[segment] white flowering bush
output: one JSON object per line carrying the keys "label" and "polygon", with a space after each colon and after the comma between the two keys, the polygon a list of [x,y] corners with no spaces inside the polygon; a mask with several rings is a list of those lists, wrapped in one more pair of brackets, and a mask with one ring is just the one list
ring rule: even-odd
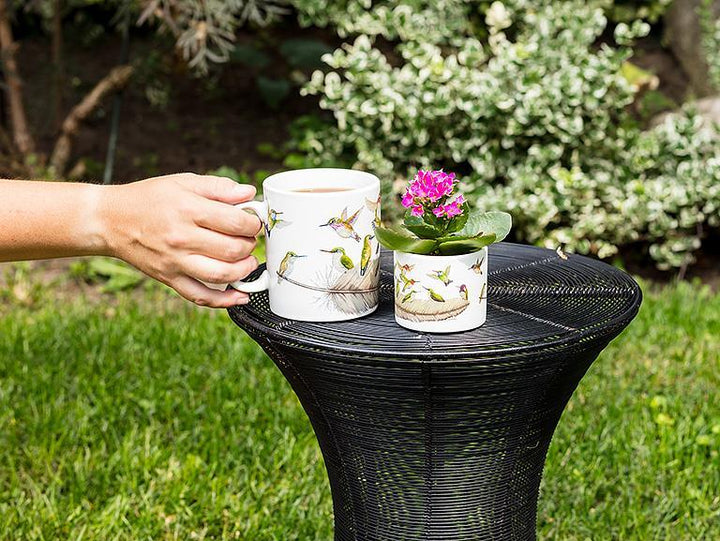
{"label": "white flowering bush", "polygon": [[452,41],[455,37],[464,35],[472,30],[474,21],[473,13],[479,10],[481,4],[489,4],[489,2],[469,2],[462,0],[291,0],[298,13],[300,23],[306,26],[330,26],[342,37],[359,34],[371,36],[382,36],[388,39],[399,39],[403,41],[416,40],[431,43],[442,43]]}
{"label": "white flowering bush", "polygon": [[[631,53],[628,43],[649,30],[646,23],[618,24],[614,33],[618,46],[596,45],[608,26],[602,2],[509,0],[504,3],[454,0],[373,2],[369,13],[361,0],[309,0],[303,8],[308,17],[325,17],[322,22],[338,25],[340,34],[363,33],[324,59],[331,71],[315,72],[303,92],[320,96],[320,106],[334,114],[335,125],[310,132],[302,144],[316,164],[336,163],[349,155],[355,165],[377,172],[391,186],[394,178],[406,178],[412,169],[444,167],[465,173],[465,191],[474,194],[483,207],[511,209],[515,234],[521,240],[553,246],[562,244],[578,251],[609,258],[624,244],[642,243],[662,268],[689,264],[707,228],[717,227],[717,180],[718,140],[708,133],[698,138],[696,120],[690,115],[643,135],[626,109],[635,99],[634,89],[623,77],[620,69]],[[400,40],[392,54],[384,54],[375,42],[377,36]],[[352,13],[361,6],[368,19],[360,22]],[[350,17],[336,19],[334,8],[349,10]],[[416,8],[406,13],[403,6],[410,4]]]}
{"label": "white flowering bush", "polygon": [[[403,40],[418,39],[435,43],[452,40],[459,35],[478,32],[484,25],[485,17],[502,9],[514,18],[523,10],[532,9],[534,5],[547,4],[547,0],[540,0],[534,3],[527,0],[506,0],[502,3],[489,0],[289,0],[298,12],[301,24],[308,26],[330,26],[343,38],[354,34],[379,35],[389,39],[399,38]],[[581,3],[601,8],[612,21],[629,22],[640,19],[655,22],[662,16],[673,0],[591,0]]]}
{"label": "white flowering bush", "polygon": [[644,19],[653,22],[658,21],[668,9],[673,0],[608,0],[606,11],[611,19],[615,21],[630,21],[638,19]]}
{"label": "white flowering bush", "polygon": [[629,144],[624,163],[618,166],[598,167],[589,172],[578,165],[569,168],[559,165],[550,168],[547,175],[536,176],[531,172],[520,173],[505,184],[483,191],[482,199],[488,206],[503,205],[515,216],[515,228],[522,228],[522,239],[550,247],[566,244],[583,253],[593,253],[603,258],[616,254],[619,246],[648,246],[650,254],[662,270],[693,263],[693,253],[700,248],[702,240],[709,228],[720,230],[720,131],[702,126],[701,119],[690,110],[680,116],[668,116],[661,125],[650,131],[641,133]]}
{"label": "white flowering bush", "polygon": [[720,48],[720,18],[715,18],[713,10],[713,0],[701,0],[698,12],[701,31],[700,37],[702,46],[708,66],[710,83],[717,89],[720,90],[720,58],[717,52]]}

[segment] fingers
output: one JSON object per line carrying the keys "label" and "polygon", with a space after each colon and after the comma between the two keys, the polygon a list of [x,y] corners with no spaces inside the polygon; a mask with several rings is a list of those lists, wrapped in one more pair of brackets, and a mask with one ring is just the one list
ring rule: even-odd
{"label": "fingers", "polygon": [[197,225],[218,232],[234,236],[254,237],[261,231],[262,224],[256,215],[228,204],[215,201],[205,200],[201,200],[197,206],[194,220]]}
{"label": "fingers", "polygon": [[195,254],[208,257],[212,259],[233,263],[243,260],[251,254],[255,247],[257,240],[253,237],[238,237],[232,236],[202,228],[197,228],[192,235],[186,238],[183,248],[189,252]]}
{"label": "fingers", "polygon": [[208,199],[230,204],[236,204],[247,201],[252,200],[256,193],[256,189],[252,185],[240,184],[228,178],[224,177],[209,175],[197,175],[189,173],[183,175],[181,181],[194,192]]}
{"label": "fingers", "polygon": [[217,284],[231,283],[243,279],[258,267],[258,263],[256,258],[252,256],[247,257],[237,262],[228,262],[215,260],[205,256],[192,254],[186,257],[182,263],[182,269],[184,273],[197,279],[206,282]]}
{"label": "fingers", "polygon": [[231,289],[220,291],[209,288],[198,281],[188,276],[179,276],[171,285],[182,297],[200,306],[205,306],[217,308],[225,308],[249,302],[249,297],[247,294]]}

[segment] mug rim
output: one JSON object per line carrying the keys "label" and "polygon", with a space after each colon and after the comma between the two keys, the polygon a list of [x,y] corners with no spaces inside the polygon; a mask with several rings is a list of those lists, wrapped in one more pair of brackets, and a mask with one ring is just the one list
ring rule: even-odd
{"label": "mug rim", "polygon": [[[306,168],[283,171],[268,176],[262,183],[264,193],[270,192],[280,194],[296,197],[334,197],[367,191],[380,188],[380,180],[376,175],[363,171],[353,169],[335,168]],[[358,186],[347,188],[333,192],[304,192],[275,186],[281,181],[296,176],[308,175],[310,172],[324,174],[340,174],[354,177],[360,180],[364,178],[365,182]]]}

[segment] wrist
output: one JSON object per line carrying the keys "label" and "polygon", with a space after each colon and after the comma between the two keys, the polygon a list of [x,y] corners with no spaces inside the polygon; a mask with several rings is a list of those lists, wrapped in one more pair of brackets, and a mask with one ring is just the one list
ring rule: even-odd
{"label": "wrist", "polygon": [[90,249],[93,255],[99,255],[116,256],[116,242],[113,233],[113,225],[115,221],[113,214],[115,206],[113,202],[117,190],[120,186],[111,186],[91,185],[88,196],[88,203],[90,208],[87,216],[89,216],[87,236],[90,243]]}

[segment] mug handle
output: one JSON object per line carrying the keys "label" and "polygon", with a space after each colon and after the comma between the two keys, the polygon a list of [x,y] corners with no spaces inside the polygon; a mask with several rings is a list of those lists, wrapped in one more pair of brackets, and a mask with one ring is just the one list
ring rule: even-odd
{"label": "mug handle", "polygon": [[[270,277],[269,273],[266,268],[259,277],[252,281],[246,281],[240,280],[229,284],[230,286],[239,291],[247,293],[256,293],[269,289]],[[235,205],[241,209],[247,209],[253,211],[261,221],[264,227],[266,225],[268,210],[266,201],[251,201]]]}

